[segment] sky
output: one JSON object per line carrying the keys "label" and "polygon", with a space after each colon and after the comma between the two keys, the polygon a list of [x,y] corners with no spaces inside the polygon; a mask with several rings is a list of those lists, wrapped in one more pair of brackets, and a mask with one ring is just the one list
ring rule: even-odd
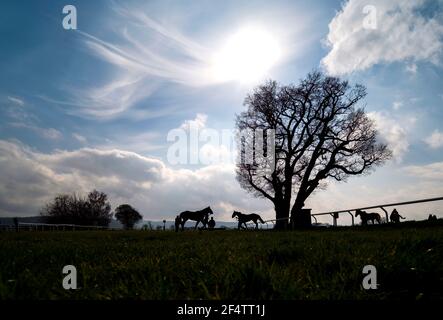
{"label": "sky", "polygon": [[[387,203],[443,196],[443,0],[259,1],[69,1],[5,1],[0,7],[0,217],[37,215],[46,202],[61,193],[85,194],[94,188],[108,193],[113,207],[128,202],[139,210],[145,220],[169,220],[183,210],[197,210],[210,205],[218,220],[230,221],[233,210],[258,213],[270,220],[275,215],[270,201],[254,198],[241,189],[235,178],[235,167],[232,161],[203,161],[204,155],[231,155],[236,152],[220,138],[234,129],[235,115],[245,110],[244,99],[254,87],[270,78],[284,84],[297,83],[311,71],[316,70],[367,86],[368,94],[364,102],[365,110],[375,122],[381,139],[393,150],[393,159],[369,175],[352,177],[345,183],[329,183],[326,189],[317,191],[306,203],[313,213]],[[173,155],[175,132],[190,133],[192,127],[216,136],[209,144],[203,136],[197,143],[198,162],[176,162]],[[397,208],[410,219],[424,219],[431,213],[443,216],[440,202]],[[63,22],[72,11],[63,13],[64,5],[75,6],[76,28],[66,29]],[[342,216],[338,223],[349,223],[349,217]],[[331,222],[327,216],[319,221]]]}

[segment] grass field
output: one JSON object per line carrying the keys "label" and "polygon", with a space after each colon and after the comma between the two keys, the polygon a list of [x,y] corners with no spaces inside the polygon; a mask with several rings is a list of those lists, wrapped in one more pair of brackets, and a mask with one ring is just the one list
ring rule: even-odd
{"label": "grass field", "polygon": [[[286,232],[260,231],[212,231],[179,233],[155,231],[96,231],[52,232],[0,232],[0,299],[247,299],[443,299],[443,226],[433,226],[417,223],[398,228],[392,227],[343,228],[332,230],[321,230]],[[362,267],[369,264],[377,266],[379,290],[363,290],[362,285]],[[77,267],[79,290],[64,290],[62,286],[62,267],[69,264]]]}

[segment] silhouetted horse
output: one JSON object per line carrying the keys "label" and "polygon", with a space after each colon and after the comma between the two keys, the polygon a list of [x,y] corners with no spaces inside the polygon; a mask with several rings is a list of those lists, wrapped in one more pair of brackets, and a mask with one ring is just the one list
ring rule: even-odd
{"label": "silhouetted horse", "polygon": [[237,217],[238,221],[238,229],[241,229],[243,223],[245,227],[247,230],[247,226],[246,223],[250,221],[252,221],[255,223],[256,227],[256,229],[258,229],[258,225],[257,221],[260,221],[262,224],[265,223],[260,216],[260,215],[254,213],[250,214],[244,214],[240,212],[234,211],[232,215],[232,219],[233,218]]}
{"label": "silhouetted horse", "polygon": [[395,208],[390,215],[390,221],[394,223],[400,223],[400,219],[405,219],[405,217],[402,217]]}
{"label": "silhouetted horse", "polygon": [[362,210],[356,210],[355,218],[356,217],[358,217],[360,215],[362,221],[362,225],[367,225],[367,224],[369,220],[373,223],[371,224],[375,224],[375,221],[377,221],[379,225],[381,222],[381,218],[379,214],[377,213],[368,213]]}
{"label": "silhouetted horse", "polygon": [[180,222],[182,231],[184,230],[184,226],[187,220],[192,220],[197,221],[195,226],[195,230],[197,227],[200,222],[202,223],[205,228],[208,222],[208,218],[209,214],[213,214],[212,210],[209,206],[205,208],[199,211],[185,211],[180,213],[178,217],[180,218]]}

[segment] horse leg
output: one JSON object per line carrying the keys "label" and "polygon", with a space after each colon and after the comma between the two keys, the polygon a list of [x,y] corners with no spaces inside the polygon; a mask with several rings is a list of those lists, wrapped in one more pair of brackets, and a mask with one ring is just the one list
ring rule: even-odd
{"label": "horse leg", "polygon": [[257,220],[254,220],[254,222],[256,226],[255,230],[256,229],[257,231],[258,227],[258,223]]}
{"label": "horse leg", "polygon": [[242,224],[239,220],[238,225],[238,230],[242,229],[241,228],[241,224]]}
{"label": "horse leg", "polygon": [[187,220],[188,219],[183,219],[181,223],[181,230],[184,231],[184,226]]}
{"label": "horse leg", "polygon": [[198,220],[197,220],[194,230],[196,230],[198,225],[200,221]]}

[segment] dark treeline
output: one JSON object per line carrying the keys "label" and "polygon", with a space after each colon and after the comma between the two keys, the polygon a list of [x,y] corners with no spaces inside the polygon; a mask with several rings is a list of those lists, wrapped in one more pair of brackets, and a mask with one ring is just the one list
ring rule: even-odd
{"label": "dark treeline", "polygon": [[[76,194],[62,194],[58,195],[43,208],[40,213],[44,218],[46,223],[63,224],[71,224],[93,226],[108,226],[112,219],[111,205],[106,194],[96,190],[92,190],[85,198]],[[132,229],[134,224],[143,217],[129,205],[125,204],[116,208],[116,213],[115,217],[124,225],[126,229]],[[122,206],[129,210],[117,210]]]}

